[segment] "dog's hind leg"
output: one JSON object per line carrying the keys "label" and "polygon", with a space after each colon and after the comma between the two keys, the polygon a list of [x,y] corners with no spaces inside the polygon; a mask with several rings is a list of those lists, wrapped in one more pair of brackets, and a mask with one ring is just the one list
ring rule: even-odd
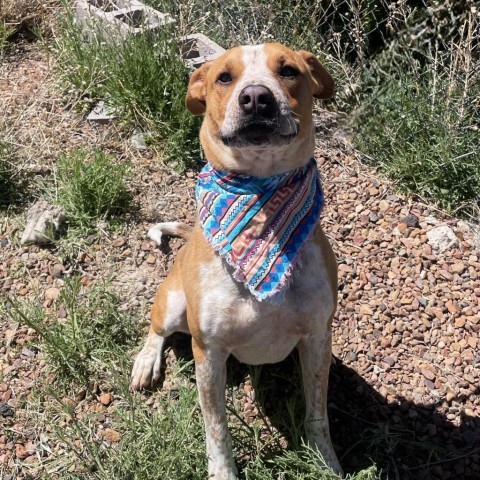
{"label": "dog's hind leg", "polygon": [[[151,326],[144,346],[136,358],[131,376],[130,390],[139,390],[153,386],[160,378],[163,345],[166,337],[177,331],[189,333],[186,316],[186,300],[180,274],[180,258],[178,258],[170,274],[160,286],[157,292],[151,311]],[[180,251],[179,257],[184,252]]]}

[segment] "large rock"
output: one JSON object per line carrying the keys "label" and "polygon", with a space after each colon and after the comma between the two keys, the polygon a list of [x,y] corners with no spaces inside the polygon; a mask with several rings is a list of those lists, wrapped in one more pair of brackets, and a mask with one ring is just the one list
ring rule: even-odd
{"label": "large rock", "polygon": [[58,235],[60,227],[65,218],[65,213],[63,208],[58,206],[52,205],[41,198],[27,211],[27,224],[21,239],[21,244],[28,244],[32,243],[41,244],[49,243],[54,237]]}
{"label": "large rock", "polygon": [[457,244],[458,240],[454,232],[451,228],[446,225],[440,225],[433,228],[427,232],[428,241],[432,248],[439,253],[441,253],[451,248]]}
{"label": "large rock", "polygon": [[83,32],[88,39],[94,40],[97,34],[101,35],[101,40],[111,44],[117,44],[122,42],[128,35],[137,35],[146,32],[156,32],[164,26],[175,22],[169,14],[160,12],[146,5],[138,0],[76,0],[75,5],[76,18],[79,25],[83,28]]}

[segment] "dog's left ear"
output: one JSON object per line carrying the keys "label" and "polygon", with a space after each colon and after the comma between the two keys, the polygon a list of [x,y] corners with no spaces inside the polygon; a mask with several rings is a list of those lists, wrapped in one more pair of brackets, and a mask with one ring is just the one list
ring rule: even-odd
{"label": "dog's left ear", "polygon": [[313,87],[313,96],[320,99],[329,99],[334,95],[335,89],[335,85],[333,79],[314,54],[302,50],[297,52],[302,58],[308,66]]}
{"label": "dog's left ear", "polygon": [[206,75],[210,67],[210,63],[206,63],[191,74],[187,91],[185,103],[188,110],[195,115],[200,115],[206,112]]}

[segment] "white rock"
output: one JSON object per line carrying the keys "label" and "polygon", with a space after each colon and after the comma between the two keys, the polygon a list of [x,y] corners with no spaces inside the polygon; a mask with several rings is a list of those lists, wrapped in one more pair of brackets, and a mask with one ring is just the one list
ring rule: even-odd
{"label": "white rock", "polygon": [[110,106],[106,105],[104,101],[99,101],[92,110],[87,117],[87,120],[90,122],[102,124],[109,124],[115,117],[115,111]]}
{"label": "white rock", "polygon": [[51,205],[44,200],[40,199],[27,211],[27,224],[21,239],[21,244],[25,244],[34,243],[38,244],[49,243],[56,234],[57,236],[61,223],[64,221],[65,217],[64,209],[62,207]]}
{"label": "white rock", "polygon": [[440,225],[433,228],[427,232],[428,241],[432,248],[439,253],[441,253],[451,248],[457,244],[458,240],[454,232],[451,228],[446,225]]}
{"label": "white rock", "polygon": [[141,130],[137,129],[135,129],[134,133],[131,138],[132,145],[137,149],[140,150],[145,150],[147,149],[147,145],[146,136]]}

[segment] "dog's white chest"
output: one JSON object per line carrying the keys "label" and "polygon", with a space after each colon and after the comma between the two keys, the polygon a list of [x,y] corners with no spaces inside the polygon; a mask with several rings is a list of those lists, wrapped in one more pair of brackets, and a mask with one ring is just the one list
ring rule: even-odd
{"label": "dog's white chest", "polygon": [[201,301],[200,318],[200,328],[204,337],[222,346],[241,361],[252,364],[280,362],[291,352],[301,338],[309,335],[326,326],[329,317],[334,309],[334,299],[321,253],[316,245],[312,242],[305,246],[302,256],[302,266],[296,269],[285,296],[285,301],[277,305],[265,301],[259,302],[240,284],[232,279],[227,264],[218,257],[209,263],[201,266],[201,277],[208,286]]}

